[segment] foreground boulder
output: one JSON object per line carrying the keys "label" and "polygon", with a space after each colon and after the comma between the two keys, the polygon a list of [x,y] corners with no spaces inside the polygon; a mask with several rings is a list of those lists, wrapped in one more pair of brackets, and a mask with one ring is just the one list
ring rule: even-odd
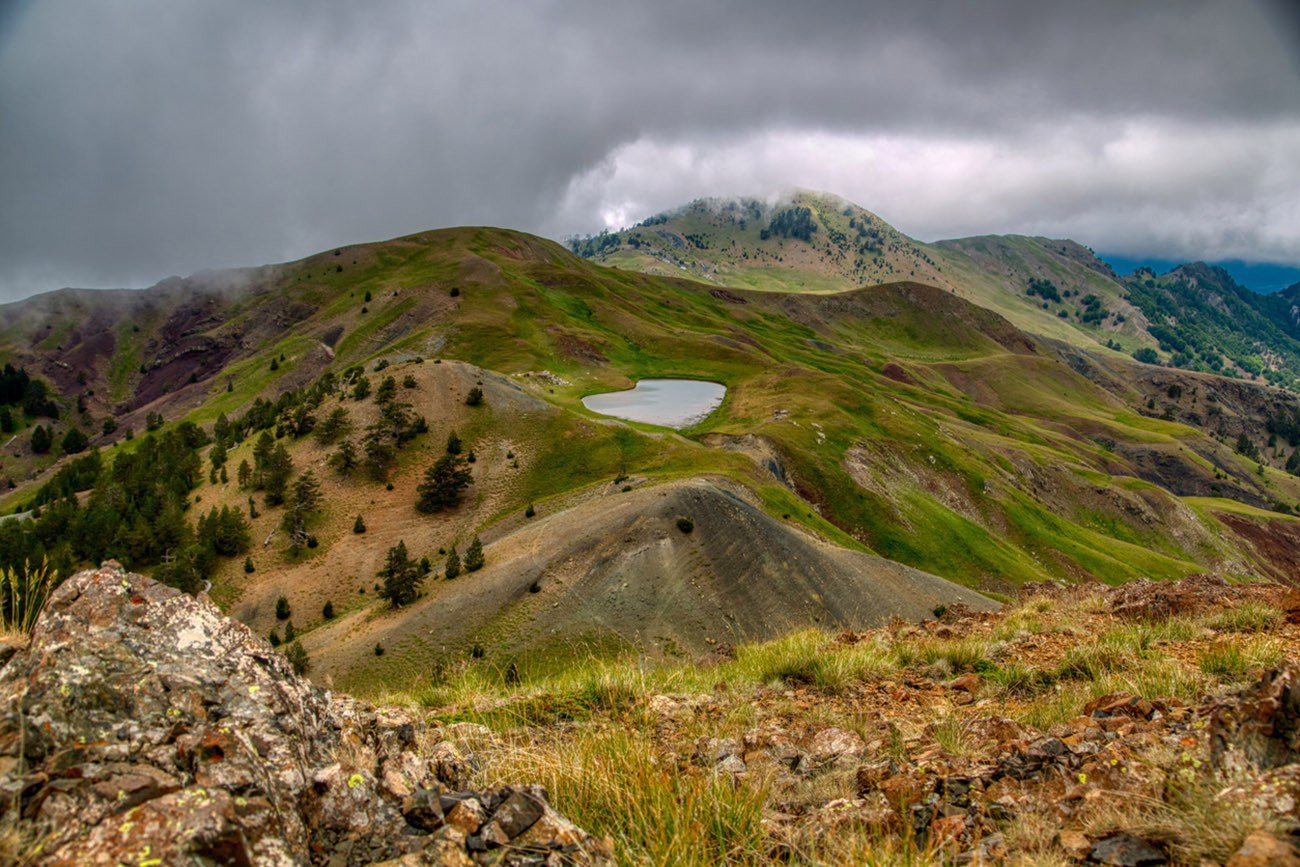
{"label": "foreground boulder", "polygon": [[73,576],[54,592],[27,648],[17,651],[0,670],[0,812],[18,811],[28,829],[43,840],[32,860],[39,865],[133,865],[190,863],[256,865],[475,864],[603,864],[609,859],[609,845],[590,837],[550,808],[545,790],[531,785],[466,792],[470,764],[454,745],[403,712],[336,697],[296,676],[282,655],[210,604],[109,563]]}

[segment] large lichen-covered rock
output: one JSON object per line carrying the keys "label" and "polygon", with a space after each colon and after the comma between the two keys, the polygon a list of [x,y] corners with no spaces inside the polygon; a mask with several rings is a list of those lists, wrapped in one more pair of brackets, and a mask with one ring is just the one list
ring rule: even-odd
{"label": "large lichen-covered rock", "polygon": [[[137,865],[195,863],[262,865],[359,865],[404,858],[413,863],[602,863],[609,850],[555,813],[537,787],[456,794],[468,784],[468,759],[407,713],[332,695],[295,675],[284,657],[205,600],[196,599],[109,562],[66,580],[51,597],[29,644],[0,666],[0,810],[17,810],[43,842],[34,860],[41,865]],[[471,795],[483,805],[490,841],[443,823],[444,812]],[[563,829],[548,837],[540,826]]]}

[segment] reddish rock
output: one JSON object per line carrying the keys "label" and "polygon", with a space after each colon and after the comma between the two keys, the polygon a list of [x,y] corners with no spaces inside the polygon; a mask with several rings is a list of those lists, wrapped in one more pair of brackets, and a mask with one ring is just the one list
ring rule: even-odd
{"label": "reddish rock", "polygon": [[1294,846],[1263,830],[1257,830],[1248,836],[1239,850],[1228,859],[1225,867],[1300,867],[1300,859]]}

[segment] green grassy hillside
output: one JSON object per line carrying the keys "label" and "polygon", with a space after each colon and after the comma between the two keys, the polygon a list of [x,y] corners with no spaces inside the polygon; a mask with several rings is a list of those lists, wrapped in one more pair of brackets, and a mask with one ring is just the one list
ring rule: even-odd
{"label": "green grassy hillside", "polygon": [[[725,480],[785,531],[904,564],[990,594],[1011,593],[1026,579],[1119,581],[1213,570],[1244,578],[1291,555],[1294,520],[1263,509],[1300,500],[1300,480],[1267,468],[1188,424],[1148,415],[1063,362],[1051,343],[946,287],[908,281],[817,292],[735,288],[599,265],[542,239],[498,229],[463,227],[330,251],[301,261],[228,275],[206,275],[139,293],[57,295],[0,312],[6,352],[88,402],[82,425],[112,414],[119,431],[97,439],[111,460],[126,427],[143,432],[147,415],[194,421],[210,430],[220,415],[246,421],[227,458],[229,481],[202,481],[192,492],[190,519],[214,505],[244,510],[254,498],[252,574],[235,558],[218,562],[214,593],[260,632],[275,626],[274,599],[290,598],[299,628],[320,624],[324,601],[345,613],[315,646],[365,635],[381,612],[372,589],[389,548],[401,541],[438,570],[442,550],[480,535],[505,563],[533,555],[522,541],[526,506],[568,514],[552,532],[573,535],[592,497],[704,475]],[[305,394],[318,421],[340,406],[353,413],[356,436],[380,416],[373,398],[344,397],[342,387],[304,391],[326,373],[355,377],[359,366],[372,381],[411,376],[415,385],[398,393],[429,425],[398,454],[383,480],[337,474],[327,462],[333,448],[293,434]],[[728,386],[721,409],[682,433],[600,418],[583,408],[581,397],[651,376],[706,378]],[[239,484],[232,469],[249,458],[262,429],[282,436],[296,476],[310,468],[323,483],[325,503],[311,519],[314,549],[291,548],[279,526],[285,510]],[[475,486],[458,509],[430,518],[415,512],[416,487],[454,429],[476,451]],[[918,269],[958,281],[947,247],[931,254],[880,228],[880,267]],[[352,650],[334,668],[377,667],[466,651],[457,644],[414,643],[384,659],[369,655],[370,643],[349,639]],[[1067,321],[1032,301],[1004,293],[1003,307],[1080,334],[1121,333],[1126,323]],[[493,634],[511,642],[539,618],[511,602]],[[1235,497],[1233,521],[1185,495]],[[6,506],[21,510],[47,473],[11,493]],[[465,406],[465,394],[480,381],[490,399],[479,411]],[[778,261],[792,238],[768,236]],[[737,546],[754,526],[736,523]],[[371,530],[351,532],[358,513]],[[1076,285],[1054,274],[1059,292]],[[791,216],[788,232],[808,228]]]}

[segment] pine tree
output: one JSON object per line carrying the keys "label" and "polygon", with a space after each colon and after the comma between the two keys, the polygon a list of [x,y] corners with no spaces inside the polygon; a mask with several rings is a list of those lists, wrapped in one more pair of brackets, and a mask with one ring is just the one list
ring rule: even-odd
{"label": "pine tree", "polygon": [[448,554],[445,569],[445,576],[447,580],[451,580],[455,578],[460,574],[461,568],[461,562],[455,545],[453,545]]}
{"label": "pine tree", "polygon": [[308,655],[300,642],[294,641],[285,655],[294,670],[294,673],[301,676],[306,673],[310,666],[310,661]]}
{"label": "pine tree", "polygon": [[266,503],[270,506],[280,505],[285,501],[287,494],[288,481],[292,473],[293,467],[292,460],[283,444],[279,444],[275,448],[268,463],[268,468],[264,481]]}
{"label": "pine tree", "polygon": [[395,378],[392,375],[384,378],[375,393],[375,404],[385,404],[395,399],[397,386]]}
{"label": "pine tree", "polygon": [[283,595],[277,598],[275,609],[275,615],[278,620],[287,620],[291,615],[291,609],[288,600]]}
{"label": "pine tree", "polygon": [[311,513],[319,509],[322,502],[319,483],[316,479],[313,471],[308,470],[295,482],[289,497],[289,506],[282,520],[282,528],[289,534],[292,546],[297,547],[307,541],[308,535],[306,531],[307,523]]}
{"label": "pine tree", "polygon": [[244,565],[244,573],[252,573],[256,570],[253,562],[250,556],[245,559]]}
{"label": "pine tree", "polygon": [[429,514],[453,507],[458,503],[462,492],[472,483],[472,475],[461,459],[454,455],[445,455],[426,470],[424,481],[417,487],[418,499],[415,508],[422,513]]}
{"label": "pine tree", "polygon": [[362,515],[358,514],[356,517],[353,528],[354,534],[361,534],[366,532],[366,527]]}
{"label": "pine tree", "polygon": [[449,434],[446,446],[446,452],[450,455],[459,455],[462,449],[462,444],[460,439],[454,430]]}
{"label": "pine tree", "polygon": [[30,443],[33,453],[38,454],[43,454],[48,452],[52,444],[53,438],[51,433],[42,425],[37,425],[32,433]]}
{"label": "pine tree", "polygon": [[72,427],[66,433],[61,442],[61,448],[64,454],[75,454],[85,450],[89,442],[87,436],[76,427]]}
{"label": "pine tree", "polygon": [[485,559],[482,544],[477,534],[472,541],[470,546],[467,550],[464,560],[464,566],[467,572],[473,572],[482,568],[485,564]]}
{"label": "pine tree", "polygon": [[473,407],[481,406],[484,402],[484,397],[483,390],[479,387],[474,387],[468,393],[466,401],[466,405]]}
{"label": "pine tree", "polygon": [[249,487],[252,476],[252,470],[247,460],[241,460],[237,473],[237,483],[241,489]]}
{"label": "pine tree", "polygon": [[331,620],[335,617],[335,613],[332,601],[327,600],[322,609],[322,615],[325,620]]}
{"label": "pine tree", "polygon": [[315,428],[315,434],[319,442],[323,444],[331,444],[351,432],[350,412],[344,407],[340,406],[335,408],[326,419]]}
{"label": "pine tree", "polygon": [[362,443],[362,448],[365,454],[367,470],[375,480],[382,480],[386,478],[389,467],[397,454],[394,439],[386,425],[381,422],[367,427]]}
{"label": "pine tree", "polygon": [[344,439],[339,444],[338,450],[329,459],[332,466],[339,472],[342,477],[347,478],[358,463],[357,449],[351,439]]}
{"label": "pine tree", "polygon": [[379,593],[380,597],[389,600],[393,607],[399,607],[412,603],[417,597],[421,577],[418,564],[410,559],[407,549],[403,541],[399,541],[398,545],[389,549],[385,566],[378,574],[383,580]]}

